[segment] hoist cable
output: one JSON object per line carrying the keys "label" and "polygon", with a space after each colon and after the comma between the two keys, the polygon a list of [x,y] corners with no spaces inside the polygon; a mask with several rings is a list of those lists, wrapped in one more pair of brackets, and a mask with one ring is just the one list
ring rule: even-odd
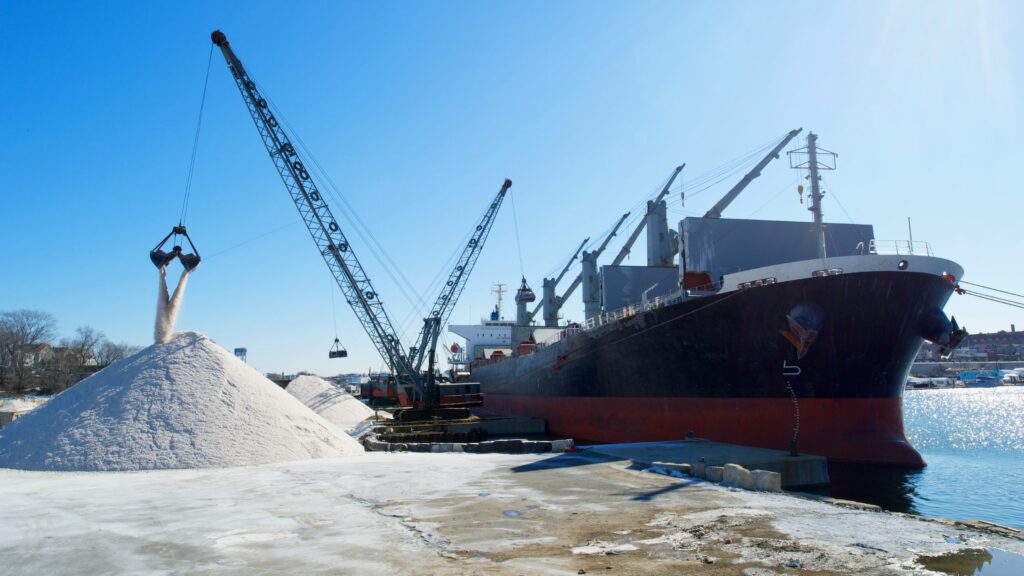
{"label": "hoist cable", "polygon": [[179,226],[183,226],[186,218],[188,205],[190,197],[198,148],[201,126],[205,104],[212,60],[213,50],[214,45],[211,44],[202,94],[201,103],[198,116],[189,166],[181,212],[179,220]]}
{"label": "hoist cable", "polygon": [[330,285],[330,294],[332,310],[332,315],[335,339],[336,343],[338,340],[337,316],[335,304],[334,292],[337,287],[336,281],[332,274]]}
{"label": "hoist cable", "polygon": [[355,233],[363,240],[364,244],[409,303],[415,307],[417,299],[422,300],[423,298],[374,235],[371,228],[365,223],[334,181],[315,156],[283,112],[264,91],[263,97],[267,100],[275,114],[287,129],[288,134],[303,153],[312,163],[311,168],[318,173],[325,192],[340,203],[338,207],[341,214],[351,224]]}
{"label": "hoist cable", "polygon": [[799,181],[799,175],[781,188],[759,207],[748,215],[747,218],[751,218],[772,203],[783,193]]}
{"label": "hoist cable", "polygon": [[842,211],[852,225],[854,221],[843,205],[840,199],[834,190],[831,184],[822,176],[821,179],[828,191],[832,196],[836,203]]}
{"label": "hoist cable", "polygon": [[512,207],[514,227],[516,238],[517,249],[520,267],[521,277],[525,278],[525,274],[522,255],[520,234],[518,224],[514,193],[509,195],[511,201]]}

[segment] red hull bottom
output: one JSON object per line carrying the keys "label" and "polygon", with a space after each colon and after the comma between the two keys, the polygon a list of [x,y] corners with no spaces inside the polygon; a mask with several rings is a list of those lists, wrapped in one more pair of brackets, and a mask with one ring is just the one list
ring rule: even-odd
{"label": "red hull bottom", "polygon": [[[786,398],[722,398],[560,397],[485,395],[484,409],[501,414],[546,418],[550,434],[574,438],[578,442],[608,443],[657,441],[682,439],[689,429],[698,437],[716,441],[784,450],[789,450],[795,421],[793,400]],[[837,461],[919,467],[926,465],[921,456],[907,441],[903,426],[901,398],[843,398],[835,399],[805,398],[799,400],[799,422],[798,449],[804,453],[822,455]]]}

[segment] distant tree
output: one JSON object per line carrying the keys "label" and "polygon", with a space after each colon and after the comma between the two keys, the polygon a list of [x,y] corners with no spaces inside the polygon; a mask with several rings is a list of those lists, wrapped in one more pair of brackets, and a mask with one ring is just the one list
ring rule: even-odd
{"label": "distant tree", "polygon": [[98,348],[96,352],[95,358],[97,365],[101,368],[132,355],[141,350],[141,347],[132,345],[125,343],[114,343],[108,340],[104,340]]}
{"label": "distant tree", "polygon": [[72,356],[78,367],[83,368],[91,363],[95,362],[95,358],[98,351],[106,340],[104,333],[89,326],[83,326],[76,329],[75,335],[70,340],[65,340],[62,344],[69,348]]}
{"label": "distant tree", "polygon": [[[0,331],[5,351],[6,364],[14,375],[16,388],[19,392],[23,390],[26,377],[30,372],[36,359],[31,357],[34,347],[51,342],[56,334],[57,321],[49,312],[22,309],[0,313]],[[2,376],[3,380],[0,385],[6,385],[6,368]]]}
{"label": "distant tree", "polygon": [[9,371],[13,366],[14,334],[10,327],[0,312],[0,389],[5,388]]}
{"label": "distant tree", "polygon": [[63,339],[58,347],[53,349],[42,368],[42,383],[44,387],[56,393],[68,388],[79,380],[81,371],[71,347],[66,345],[70,343],[68,339]]}
{"label": "distant tree", "polygon": [[97,365],[96,356],[106,339],[102,332],[89,326],[83,326],[76,329],[75,334],[70,338],[65,338],[60,341],[59,347],[54,348],[44,367],[44,379],[48,387],[55,392],[61,391],[73,385],[95,370]]}

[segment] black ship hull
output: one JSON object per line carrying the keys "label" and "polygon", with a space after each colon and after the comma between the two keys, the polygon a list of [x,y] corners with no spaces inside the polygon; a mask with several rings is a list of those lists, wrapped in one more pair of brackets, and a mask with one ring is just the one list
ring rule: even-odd
{"label": "black ship hull", "polygon": [[824,455],[834,460],[920,466],[925,463],[905,438],[902,416],[902,395],[908,371],[936,314],[940,314],[954,287],[939,275],[902,271],[874,271],[796,280],[683,301],[570,335],[531,354],[474,366],[473,378],[481,383],[486,408],[497,413],[545,417],[551,432],[586,442],[620,442],[680,439],[691,430],[698,438],[786,450],[795,438],[800,451]]}

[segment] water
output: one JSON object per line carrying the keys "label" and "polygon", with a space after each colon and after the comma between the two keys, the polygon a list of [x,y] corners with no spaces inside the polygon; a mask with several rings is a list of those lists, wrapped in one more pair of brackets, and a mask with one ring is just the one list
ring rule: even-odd
{"label": "water", "polygon": [[1018,576],[1024,572],[1024,557],[993,548],[986,549],[969,549],[941,556],[924,556],[918,557],[917,562],[929,570],[957,576],[971,576],[984,574],[986,576]]}
{"label": "water", "polygon": [[978,519],[1024,529],[1024,432],[1024,387],[997,387],[936,390],[908,390],[904,396],[904,416],[907,435],[929,465],[919,471],[844,465],[830,465],[833,496],[878,504],[887,509],[962,520]]}

